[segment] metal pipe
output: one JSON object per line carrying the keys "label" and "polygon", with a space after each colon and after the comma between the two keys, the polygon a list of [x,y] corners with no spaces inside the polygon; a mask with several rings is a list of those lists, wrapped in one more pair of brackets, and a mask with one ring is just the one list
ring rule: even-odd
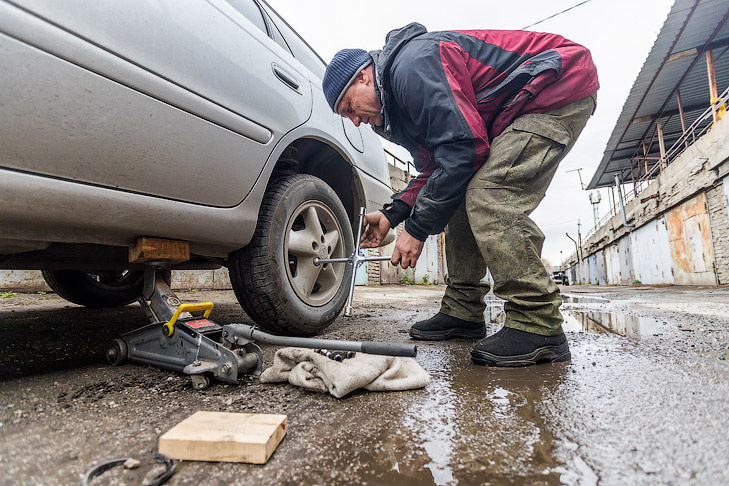
{"label": "metal pipe", "polygon": [[257,342],[283,346],[301,347],[315,349],[320,348],[359,352],[370,354],[393,356],[415,357],[417,353],[417,345],[408,344],[366,341],[362,342],[281,336],[272,335],[259,330],[253,326],[242,324],[230,324],[223,327],[223,338],[229,342],[235,342],[236,338],[241,338]]}
{"label": "metal pipe", "polygon": [[576,256],[578,261],[577,266],[576,274],[577,278],[576,277],[576,282],[582,282],[582,263],[580,255],[580,250],[576,241],[567,233],[566,232],[566,236],[571,240],[572,240],[575,245],[576,251]]}
{"label": "metal pipe", "polygon": [[345,317],[351,317],[352,313],[352,304],[353,296],[356,280],[356,272],[361,264],[368,261],[386,261],[391,260],[391,256],[385,256],[365,257],[360,250],[360,241],[366,208],[362,206],[360,209],[359,222],[357,230],[357,235],[355,241],[355,247],[352,255],[346,258],[334,258],[326,259],[314,258],[313,263],[317,266],[321,264],[332,263],[346,263],[352,267],[352,275],[349,288],[349,292],[344,313]]}
{"label": "metal pipe", "polygon": [[366,208],[361,206],[356,238],[354,242],[355,246],[351,259],[348,264],[353,266],[348,297],[345,308],[344,316],[350,317],[352,313],[352,306],[353,296],[356,280],[356,273],[360,264],[358,260],[360,249],[360,241],[362,229],[362,226],[366,212]]}
{"label": "metal pipe", "polygon": [[628,223],[623,198],[620,178],[618,174],[615,174],[615,184],[618,191],[618,196],[620,203],[622,218],[624,226],[628,228],[633,227],[633,225]]}
{"label": "metal pipe", "polygon": [[577,243],[567,232],[566,235],[570,240],[572,240],[575,246],[576,250],[576,255],[579,263],[581,264],[581,260],[579,248]]}
{"label": "metal pipe", "polygon": [[[350,262],[353,258],[350,257],[346,258],[340,258],[324,259],[314,258],[314,265],[317,265],[327,263],[346,263]],[[361,256],[356,259],[360,262],[371,261],[390,261],[392,256],[383,256],[365,257]]]}

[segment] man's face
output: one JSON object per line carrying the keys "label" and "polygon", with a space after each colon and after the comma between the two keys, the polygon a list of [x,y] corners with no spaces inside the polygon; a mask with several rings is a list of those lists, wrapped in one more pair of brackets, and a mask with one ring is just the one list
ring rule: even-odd
{"label": "man's face", "polygon": [[348,118],[358,127],[362,123],[378,126],[382,124],[381,105],[374,89],[374,81],[372,77],[372,65],[360,72],[355,80],[345,93],[336,110],[340,116]]}

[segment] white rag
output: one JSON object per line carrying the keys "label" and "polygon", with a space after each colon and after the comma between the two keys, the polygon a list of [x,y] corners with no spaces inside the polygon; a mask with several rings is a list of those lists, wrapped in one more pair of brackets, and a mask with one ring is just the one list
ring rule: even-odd
{"label": "white rag", "polygon": [[328,392],[339,399],[360,387],[370,391],[395,391],[415,389],[425,387],[429,382],[430,378],[427,372],[412,358],[383,356],[358,353],[352,358],[337,362],[310,349],[289,347],[278,350],[275,354],[272,366],[264,370],[260,378],[261,383],[273,383],[286,382],[310,390],[324,393]]}

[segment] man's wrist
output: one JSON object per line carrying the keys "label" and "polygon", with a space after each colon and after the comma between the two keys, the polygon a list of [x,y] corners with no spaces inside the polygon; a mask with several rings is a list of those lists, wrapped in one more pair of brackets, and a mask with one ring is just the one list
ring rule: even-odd
{"label": "man's wrist", "polygon": [[405,224],[405,230],[414,238],[422,242],[426,241],[429,235],[428,233],[423,231],[419,228],[413,223],[412,219],[408,219]]}
{"label": "man's wrist", "polygon": [[402,201],[396,199],[391,203],[386,205],[380,210],[389,222],[391,227],[394,228],[403,221],[404,221],[410,216],[412,209],[411,207]]}

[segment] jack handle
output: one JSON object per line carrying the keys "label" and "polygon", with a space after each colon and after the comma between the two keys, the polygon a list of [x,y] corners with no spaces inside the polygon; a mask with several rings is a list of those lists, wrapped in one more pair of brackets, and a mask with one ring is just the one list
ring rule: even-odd
{"label": "jack handle", "polygon": [[230,343],[238,343],[242,339],[280,346],[289,346],[315,349],[319,348],[358,352],[369,354],[392,356],[413,357],[417,356],[417,345],[411,344],[367,341],[363,342],[308,338],[273,335],[259,330],[253,326],[235,323],[223,326],[223,338]]}
{"label": "jack handle", "polygon": [[184,312],[205,311],[203,317],[208,318],[213,308],[214,304],[211,302],[203,302],[199,303],[188,303],[179,305],[172,318],[168,322],[163,325],[162,331],[165,336],[170,337],[175,333],[175,324],[179,317]]}

